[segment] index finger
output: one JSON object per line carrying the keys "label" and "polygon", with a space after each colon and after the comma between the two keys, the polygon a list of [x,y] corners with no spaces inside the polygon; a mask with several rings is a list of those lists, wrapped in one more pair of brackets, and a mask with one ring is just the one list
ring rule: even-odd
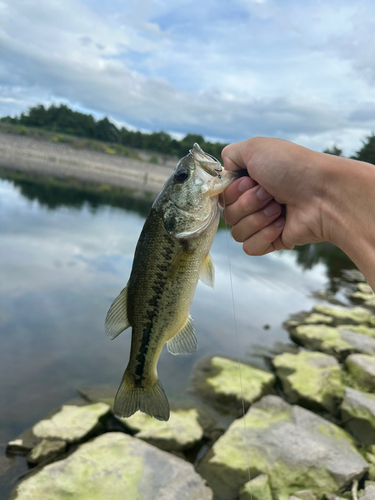
{"label": "index finger", "polygon": [[[221,155],[224,163],[224,168],[227,170],[247,169],[248,160],[251,158],[253,152],[251,147],[249,149],[250,140],[241,142],[227,145],[222,151]],[[250,156],[250,158],[247,157]]]}

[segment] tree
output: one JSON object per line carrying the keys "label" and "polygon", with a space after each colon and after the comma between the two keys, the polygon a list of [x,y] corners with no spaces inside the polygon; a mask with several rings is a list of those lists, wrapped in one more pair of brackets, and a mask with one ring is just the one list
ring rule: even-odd
{"label": "tree", "polygon": [[367,136],[365,141],[362,141],[363,145],[361,149],[357,151],[353,158],[358,160],[370,163],[375,164],[375,134],[373,133],[369,136]]}
{"label": "tree", "polygon": [[338,156],[342,156],[342,149],[338,148],[336,144],[334,144],[331,148],[327,148],[322,152],[324,153],[333,155]]}

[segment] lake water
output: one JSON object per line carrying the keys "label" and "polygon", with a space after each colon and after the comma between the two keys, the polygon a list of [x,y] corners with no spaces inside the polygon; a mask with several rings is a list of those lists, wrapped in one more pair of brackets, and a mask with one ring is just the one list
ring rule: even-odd
{"label": "lake water", "polygon": [[[127,363],[130,346],[130,329],[111,342],[105,335],[103,325],[106,313],[112,301],[125,285],[130,273],[134,249],[150,205],[124,197],[111,198],[110,194],[95,195],[82,189],[66,189],[44,183],[0,179],[0,453],[0,497],[5,499],[17,475],[25,469],[25,459],[5,459],[4,452],[6,443],[39,420],[50,410],[75,397],[77,387],[104,384],[118,386]],[[314,291],[325,289],[340,293],[341,269],[354,266],[336,249],[321,247],[306,247],[298,251],[278,252],[262,257],[248,257],[229,236],[229,231],[220,228],[215,238],[211,252],[216,269],[216,282],[214,291],[199,282],[191,310],[199,343],[198,353],[188,356],[173,356],[164,348],[158,364],[159,375],[168,397],[180,396],[187,388],[194,364],[202,357],[213,353],[250,359],[261,348],[269,349],[278,341],[287,342],[288,336],[281,326],[290,314],[309,309],[318,301],[312,295]],[[235,329],[228,257],[228,240],[231,264],[237,333]]]}

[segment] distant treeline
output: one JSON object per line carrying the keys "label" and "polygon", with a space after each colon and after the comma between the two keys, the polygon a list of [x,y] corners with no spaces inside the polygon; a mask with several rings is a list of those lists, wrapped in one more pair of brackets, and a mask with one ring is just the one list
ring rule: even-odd
{"label": "distant treeline", "polygon": [[221,151],[226,144],[206,142],[202,135],[188,134],[180,140],[173,139],[168,133],[162,131],[149,133],[143,133],[139,131],[132,131],[123,127],[119,130],[107,117],[96,121],[92,115],[86,114],[71,110],[68,106],[62,104],[58,106],[52,104],[48,109],[41,105],[30,107],[28,113],[22,113],[19,117],[13,118],[9,116],[0,118],[0,122],[33,127],[39,127],[50,131],[113,143],[122,144],[123,146],[166,154],[172,154],[182,158],[192,147],[194,142],[198,142],[205,151],[216,157],[220,158]]}
{"label": "distant treeline", "polygon": [[[221,143],[212,143],[206,140],[200,135],[188,134],[180,140],[173,139],[168,133],[162,131],[149,133],[143,133],[139,131],[132,131],[123,127],[119,130],[107,117],[96,121],[92,115],[86,114],[71,110],[68,106],[62,104],[58,106],[52,104],[49,108],[39,105],[29,108],[28,114],[23,113],[18,117],[13,118],[9,116],[0,118],[0,122],[33,127],[38,127],[54,132],[61,133],[118,144],[128,147],[156,152],[164,154],[170,154],[183,157],[192,146],[194,142],[198,142],[204,150],[220,159],[222,149],[227,144]],[[362,148],[354,154],[351,158],[375,164],[375,134],[373,133],[365,138]],[[338,156],[342,156],[342,150],[335,145],[331,148],[327,148],[324,152]]]}

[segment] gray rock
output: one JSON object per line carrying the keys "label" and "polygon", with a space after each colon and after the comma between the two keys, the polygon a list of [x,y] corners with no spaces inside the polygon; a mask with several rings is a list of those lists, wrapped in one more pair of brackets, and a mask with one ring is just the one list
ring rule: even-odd
{"label": "gray rock", "polygon": [[373,356],[362,354],[352,354],[346,359],[345,364],[348,371],[352,376],[360,388],[366,392],[375,392],[375,356]]}
{"label": "gray rock", "polygon": [[63,440],[69,443],[75,443],[80,441],[95,433],[99,432],[102,427],[100,419],[110,416],[110,406],[103,403],[94,403],[96,404],[81,406],[63,405],[60,410],[50,418],[42,420],[33,426],[32,430],[34,435],[41,439],[58,439]]}
{"label": "gray rock", "polygon": [[314,305],[314,311],[332,317],[335,325],[346,324],[360,324],[375,325],[375,318],[369,310],[361,307],[359,307],[348,309],[341,309],[323,305]]}
{"label": "gray rock", "polygon": [[93,386],[78,388],[77,391],[86,401],[93,403],[97,403],[101,402],[107,404],[112,408],[113,408],[114,399],[116,394],[117,389],[114,387],[106,385],[101,385],[97,386]]}
{"label": "gray rock", "polygon": [[341,407],[341,414],[344,426],[358,441],[366,445],[375,444],[375,395],[362,392],[348,387],[345,391],[345,395]]}
{"label": "gray rock", "polygon": [[263,370],[241,362],[241,368],[242,390],[239,381],[239,368],[238,361],[234,361],[223,357],[215,356],[214,357],[202,360],[197,365],[193,374],[191,391],[197,394],[202,400],[211,402],[213,405],[220,406],[226,410],[233,410],[237,413],[242,411],[242,396],[243,396],[246,410],[252,402],[253,402],[272,391],[275,378],[273,374]]}
{"label": "gray rock", "polygon": [[212,500],[212,491],[205,485],[203,480],[194,470],[192,465],[172,455],[158,449],[144,442],[123,433],[106,433],[79,447],[75,452],[64,459],[46,466],[40,471],[20,483],[12,492],[9,500],[30,500],[41,499],[66,500],[74,498],[74,500],[143,500],[147,499],[170,500]]}
{"label": "gray rock", "polygon": [[266,396],[260,401],[252,405],[246,416],[246,432],[244,426],[244,418],[235,420],[224,435],[217,441],[197,466],[198,472],[205,478],[219,500],[232,500],[237,497],[239,490],[248,479],[248,462],[252,477],[262,474],[268,474],[271,489],[276,498],[287,498],[298,490],[310,489],[319,499],[327,492],[335,492],[351,484],[354,479],[360,479],[368,469],[368,464],[355,448],[353,438],[342,429],[309,411],[298,406],[292,406],[275,396]]}
{"label": "gray rock", "polygon": [[365,488],[363,496],[362,495],[361,500],[375,500],[375,486],[373,485],[369,485],[365,487]]}
{"label": "gray rock", "polygon": [[311,490],[303,490],[295,492],[295,495],[298,499],[303,500],[317,500],[316,496],[315,496]]}
{"label": "gray rock", "polygon": [[[128,418],[118,419],[124,427],[137,437],[146,441],[166,451],[178,451],[185,450],[193,446],[204,437],[213,443],[224,432],[228,424],[220,422],[219,416],[209,407],[195,400],[185,398],[182,400],[169,400],[171,410],[170,419],[166,422],[159,421],[146,415],[146,414],[139,412]],[[87,401],[96,402],[104,402],[112,407],[117,389],[107,386],[93,386],[79,389],[77,390]]]}
{"label": "gray rock", "polygon": [[262,474],[247,482],[240,491],[239,500],[273,500],[271,489],[269,484],[268,475]]}
{"label": "gray rock", "polygon": [[51,440],[43,439],[39,444],[35,446],[29,454],[27,458],[28,462],[35,464],[39,463],[44,462],[58,456],[66,451],[67,445],[66,441],[60,440]]}
{"label": "gray rock", "polygon": [[338,404],[342,399],[344,392],[344,387],[341,378],[341,369],[336,359],[332,356],[317,352],[306,352],[302,351],[297,354],[293,354],[285,353],[275,357],[273,361],[277,376],[282,382],[283,390],[288,401],[292,403],[297,403],[312,409],[326,410],[332,413],[336,413],[338,409]]}
{"label": "gray rock", "polygon": [[357,284],[357,287],[360,292],[370,294],[374,294],[374,293],[370,285],[367,283],[366,283],[361,282]]}
{"label": "gray rock", "polygon": [[372,338],[367,335],[353,331],[351,328],[358,328],[348,326],[335,328],[323,325],[300,325],[290,332],[291,338],[298,344],[312,351],[321,351],[334,356],[340,360],[344,359],[351,353],[360,353],[371,354],[375,353],[375,338]]}
{"label": "gray rock", "polygon": [[332,317],[323,314],[317,313],[309,313],[302,321],[306,324],[325,324],[329,325],[333,324],[334,321]]}

